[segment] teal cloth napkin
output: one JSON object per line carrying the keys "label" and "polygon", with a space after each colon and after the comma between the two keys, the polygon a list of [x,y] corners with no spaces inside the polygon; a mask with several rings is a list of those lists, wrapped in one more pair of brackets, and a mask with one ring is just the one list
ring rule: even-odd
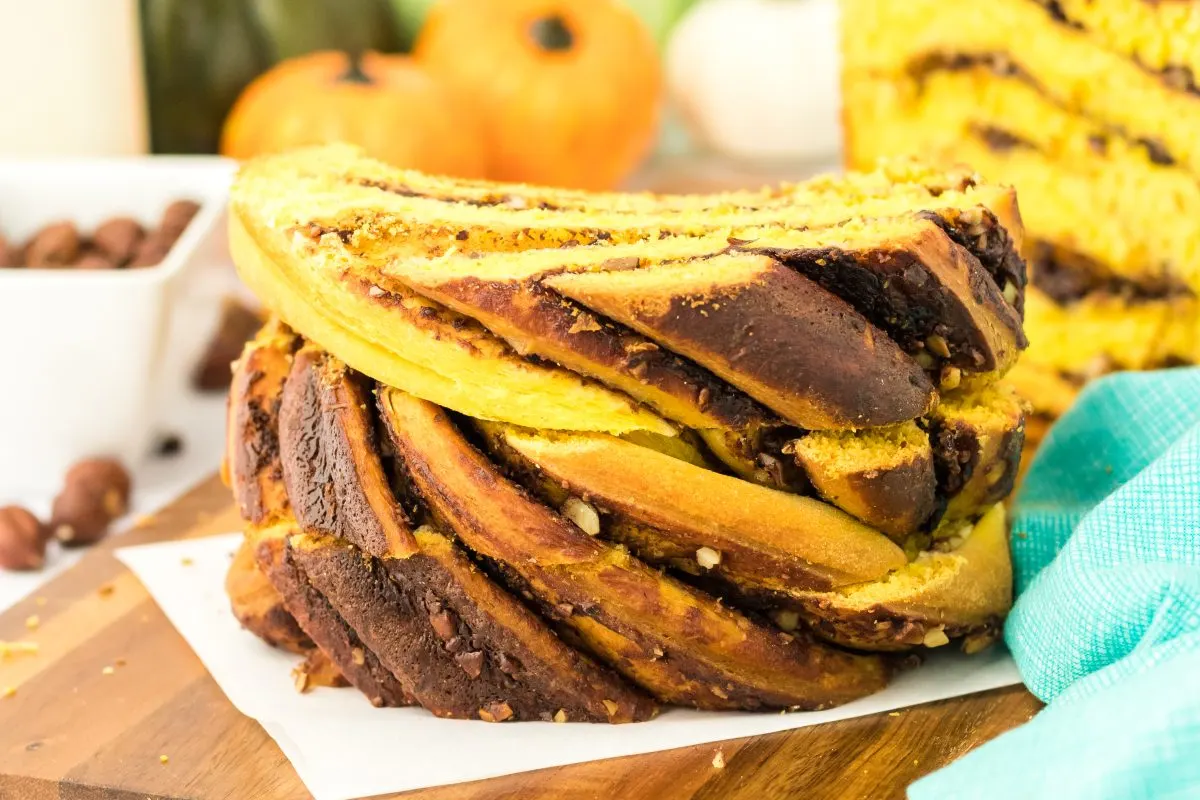
{"label": "teal cloth napkin", "polygon": [[1018,599],[1006,627],[1005,639],[1030,690],[1049,705],[1035,719],[909,787],[910,800],[953,798],[1155,799],[1200,798],[1200,368],[1114,375],[1089,385],[1074,408],[1054,426],[1030,468],[1015,506],[1012,545]]}

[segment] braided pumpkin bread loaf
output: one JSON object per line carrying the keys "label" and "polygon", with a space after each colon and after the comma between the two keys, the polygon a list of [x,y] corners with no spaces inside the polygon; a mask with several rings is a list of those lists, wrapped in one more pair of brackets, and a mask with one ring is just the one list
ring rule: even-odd
{"label": "braided pumpkin bread loaf", "polygon": [[489,720],[637,721],[664,704],[710,709],[818,709],[882,689],[904,654],[958,640],[971,652],[996,639],[1012,598],[1003,500],[1012,488],[1024,430],[1023,406],[1001,380],[1024,346],[1019,217],[1011,191],[902,163],[872,173],[749,192],[702,196],[597,195],[441,179],[390,169],[339,146],[264,159],[245,166],[234,188],[229,235],[239,272],[275,314],[234,366],[224,473],[246,522],[247,542],[231,568],[229,587],[238,619],[269,643],[316,654],[378,705],[421,705],[437,715]]}

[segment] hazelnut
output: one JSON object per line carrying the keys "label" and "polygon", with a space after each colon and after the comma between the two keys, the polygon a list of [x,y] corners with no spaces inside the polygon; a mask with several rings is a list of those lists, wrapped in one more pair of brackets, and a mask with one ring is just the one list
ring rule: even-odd
{"label": "hazelnut", "polygon": [[938,334],[932,334],[926,338],[926,345],[933,354],[942,358],[949,358],[951,354],[948,344],[945,338]]}
{"label": "hazelnut", "polygon": [[122,266],[131,260],[144,235],[143,227],[134,219],[127,217],[116,217],[101,224],[92,234],[92,245],[116,266]]}
{"label": "hazelnut", "polygon": [[82,270],[105,269],[110,269],[118,266],[104,254],[94,249],[87,249],[82,251],[79,256],[71,265],[76,269]]}
{"label": "hazelnut", "polygon": [[48,538],[45,526],[28,510],[19,506],[11,505],[0,508],[0,568],[11,570],[33,570],[41,568],[44,562],[46,543]]}
{"label": "hazelnut", "polygon": [[168,244],[168,248],[179,238],[200,208],[196,202],[189,200],[178,200],[173,202],[165,209],[160,222],[160,231]]}
{"label": "hazelnut", "polygon": [[67,266],[75,261],[81,249],[81,241],[78,231],[72,222],[57,222],[42,228],[27,244],[25,250],[26,266],[37,268],[54,268]]}
{"label": "hazelnut", "polygon": [[63,488],[53,503],[50,525],[56,538],[67,547],[95,543],[105,535],[111,522],[127,511],[131,483],[129,474],[119,462],[105,458],[95,458],[78,462],[67,472]]}
{"label": "hazelnut", "polygon": [[136,248],[127,266],[134,267],[148,267],[158,265],[165,258],[174,241],[168,239],[159,231],[154,231],[144,237]]}
{"label": "hazelnut", "polygon": [[709,547],[705,546],[700,548],[696,552],[696,559],[699,565],[706,570],[711,569],[721,564],[722,556],[719,551]]}
{"label": "hazelnut", "polygon": [[580,499],[575,497],[570,497],[564,503],[561,509],[561,514],[590,536],[597,536],[600,532],[601,528],[599,515],[594,507]]}
{"label": "hazelnut", "polygon": [[950,640],[945,632],[944,626],[938,626],[930,629],[924,634],[923,643],[926,647],[933,648],[948,644]]}

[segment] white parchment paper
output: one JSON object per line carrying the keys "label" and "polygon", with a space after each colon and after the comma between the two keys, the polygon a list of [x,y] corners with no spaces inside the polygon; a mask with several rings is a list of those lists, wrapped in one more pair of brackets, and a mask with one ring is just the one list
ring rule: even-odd
{"label": "white parchment paper", "polygon": [[318,689],[303,695],[296,691],[289,673],[299,657],[269,648],[239,626],[231,614],[223,588],[224,575],[242,534],[232,534],[200,539],[123,548],[116,555],[137,575],[237,709],[258,721],[279,746],[317,800],[339,800],[455,783],[605,758],[631,755],[785,730],[880,712],[1018,683],[1020,678],[1008,653],[999,647],[969,658],[955,652],[935,653],[925,666],[901,675],[886,691],[841,707],[819,712],[761,714],[672,710],[647,723],[618,725],[527,722],[502,724],[437,719],[420,709],[375,709],[354,689]]}

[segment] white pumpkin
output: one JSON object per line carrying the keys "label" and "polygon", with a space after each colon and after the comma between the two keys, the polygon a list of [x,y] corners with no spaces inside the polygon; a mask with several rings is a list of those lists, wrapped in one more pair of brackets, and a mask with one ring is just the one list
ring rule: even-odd
{"label": "white pumpkin", "polygon": [[721,153],[747,159],[764,160],[794,159],[809,161],[832,160],[838,152],[840,140],[840,106],[837,13],[836,0],[704,0],[681,20],[669,42],[666,56],[668,89],[695,136],[703,143]]}

